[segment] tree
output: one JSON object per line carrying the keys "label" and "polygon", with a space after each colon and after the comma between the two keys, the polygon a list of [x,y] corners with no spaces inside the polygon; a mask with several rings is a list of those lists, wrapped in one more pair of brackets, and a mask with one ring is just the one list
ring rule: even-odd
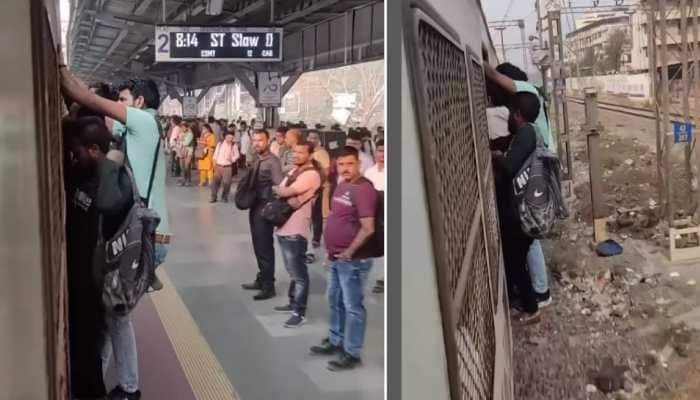
{"label": "tree", "polygon": [[[357,105],[348,119],[361,126],[371,127],[377,124],[383,124],[384,96],[385,91],[384,72],[384,62],[370,62],[330,70],[320,71],[312,73],[315,82],[326,91],[331,103],[333,94],[340,93],[355,93],[357,97]],[[326,113],[329,108],[323,108]]]}
{"label": "tree", "polygon": [[582,76],[588,76],[593,75],[596,63],[596,59],[595,52],[593,48],[586,48],[584,54],[580,64],[581,66],[580,70]]}
{"label": "tree", "polygon": [[610,36],[604,49],[604,56],[602,66],[602,70],[605,72],[619,72],[621,67],[621,61],[625,45],[630,41],[627,32],[622,29],[616,29]]}

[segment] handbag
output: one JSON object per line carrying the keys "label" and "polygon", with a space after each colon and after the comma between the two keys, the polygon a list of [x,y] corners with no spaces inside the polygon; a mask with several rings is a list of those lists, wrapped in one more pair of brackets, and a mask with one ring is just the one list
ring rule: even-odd
{"label": "handbag", "polygon": [[[302,207],[316,196],[312,196],[306,200],[297,208],[292,207],[288,202],[286,198],[281,198],[277,197],[267,202],[263,207],[261,211],[261,216],[276,227],[280,227],[286,223],[294,212]],[[290,176],[289,176],[285,185],[287,187],[291,185],[302,173],[316,168],[312,167],[308,167],[296,171]]]}

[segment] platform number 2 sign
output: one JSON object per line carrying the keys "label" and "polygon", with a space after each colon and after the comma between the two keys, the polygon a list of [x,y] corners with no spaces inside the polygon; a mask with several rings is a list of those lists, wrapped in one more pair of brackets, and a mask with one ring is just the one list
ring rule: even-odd
{"label": "platform number 2 sign", "polygon": [[158,35],[158,40],[159,44],[158,51],[160,53],[168,53],[169,49],[168,47],[169,41],[169,35],[165,33],[160,33],[162,34]]}

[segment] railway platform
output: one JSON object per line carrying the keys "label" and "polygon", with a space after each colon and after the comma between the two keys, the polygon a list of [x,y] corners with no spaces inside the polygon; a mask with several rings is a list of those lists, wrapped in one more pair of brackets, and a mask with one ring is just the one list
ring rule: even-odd
{"label": "railway platform", "polygon": [[[337,373],[326,370],[327,359],[309,356],[308,348],[327,335],[328,306],[325,297],[326,279],[321,260],[309,265],[311,284],[307,324],[293,330],[282,326],[288,315],[274,313],[273,307],[284,303],[289,278],[278,250],[276,262],[277,298],[256,303],[252,298],[252,293],[242,289],[240,284],[252,280],[257,270],[249,233],[247,212],[240,211],[231,203],[208,203],[208,189],[195,187],[178,187],[169,181],[167,192],[170,220],[174,235],[166,261],[158,270],[165,289],[143,297],[133,317],[139,351],[140,381],[143,400],[159,399],[178,400],[240,399],[249,400],[309,400],[382,399],[384,391],[384,295],[372,294],[369,284],[365,302],[368,312],[367,335],[362,367],[355,370]],[[376,267],[382,260],[377,260],[370,278],[371,283],[381,275],[381,269]],[[112,372],[108,371],[107,387],[114,386]]]}

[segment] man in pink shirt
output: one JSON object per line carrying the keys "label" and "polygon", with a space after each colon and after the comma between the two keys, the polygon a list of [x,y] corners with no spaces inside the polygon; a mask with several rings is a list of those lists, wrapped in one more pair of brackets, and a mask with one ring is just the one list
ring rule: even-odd
{"label": "man in pink shirt", "polygon": [[312,203],[318,192],[321,185],[321,178],[319,173],[312,162],[313,145],[305,142],[296,144],[293,149],[294,169],[289,172],[278,186],[273,186],[273,192],[281,198],[286,198],[289,204],[295,210],[287,222],[277,229],[276,233],[280,246],[284,262],[292,280],[288,292],[289,304],[275,307],[275,311],[289,313],[293,313],[284,326],[290,328],[298,327],[304,323],[309,290],[309,277],[306,262],[306,253],[311,234]]}
{"label": "man in pink shirt", "polygon": [[223,142],[218,143],[213,156],[215,166],[214,181],[212,187],[210,203],[216,202],[220,186],[223,180],[222,202],[227,203],[232,181],[232,177],[235,175],[236,163],[240,156],[238,149],[234,141],[234,137],[233,133],[227,133]]}

